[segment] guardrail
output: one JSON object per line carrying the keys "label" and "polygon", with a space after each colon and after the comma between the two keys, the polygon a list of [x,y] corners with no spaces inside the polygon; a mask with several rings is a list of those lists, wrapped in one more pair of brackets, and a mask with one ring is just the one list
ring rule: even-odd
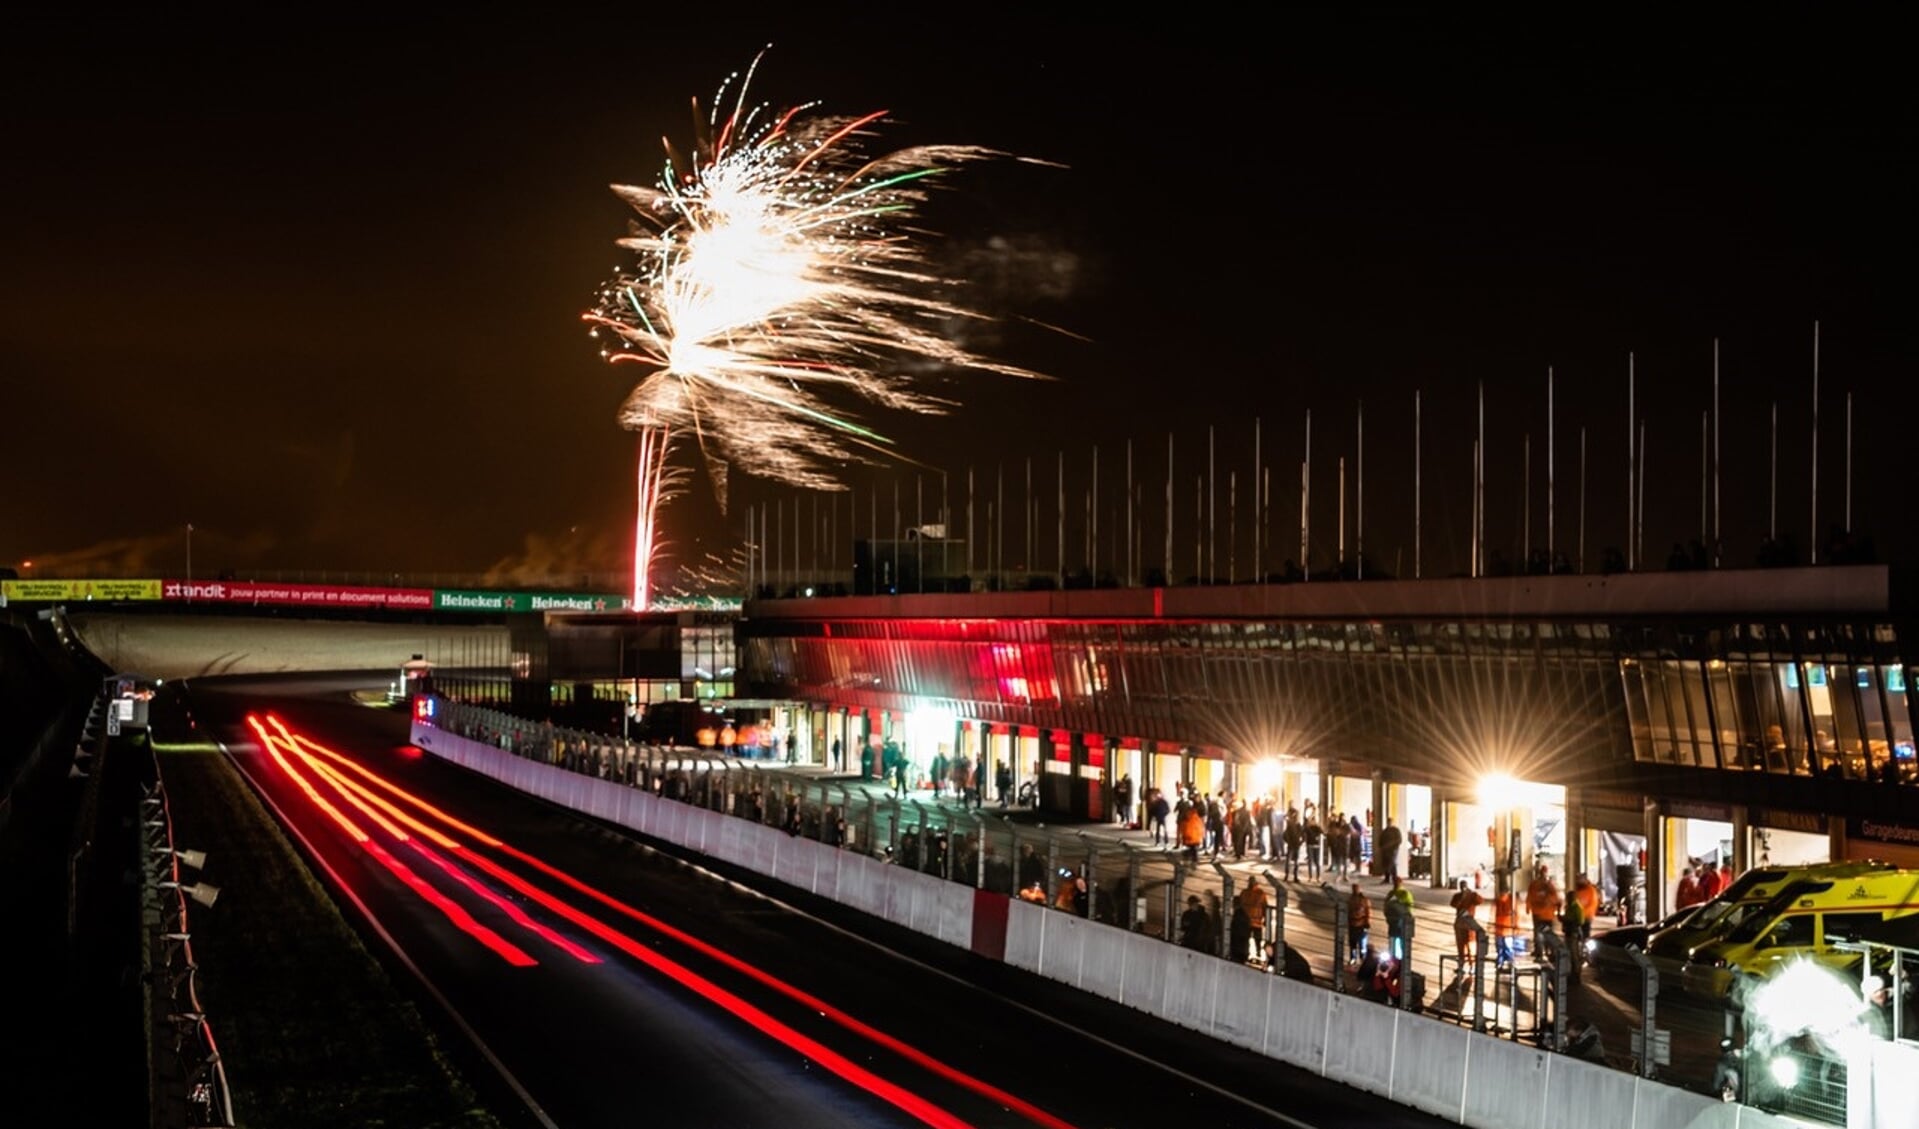
{"label": "guardrail", "polygon": [[158,1129],[234,1126],[230,1089],[213,1031],[196,992],[197,965],[192,951],[188,909],[190,900],[211,907],[219,891],[208,884],[183,882],[183,868],[197,869],[204,859],[199,852],[177,848],[157,759],[152,764],[153,783],[143,786],[140,804],[139,871],[142,878],[142,979],[148,986],[147,998],[150,1123]]}
{"label": "guardrail", "polygon": [[[1377,984],[1345,982],[1343,903],[1336,890],[1290,891],[1269,871],[1252,887],[1264,896],[1247,902],[1246,876],[1211,863],[1191,864],[1096,833],[1022,824],[992,810],[964,810],[897,797],[876,797],[846,782],[798,778],[790,768],[727,759],[693,750],[641,746],[433,698],[430,718],[415,718],[415,744],[573,809],[690,847],[879,915],[987,955],[1469,1124],[1504,1124],[1493,1113],[1536,1124],[1537,1114],[1491,1100],[1478,1122],[1463,1077],[1497,1069],[1541,1084],[1546,1077],[1625,1103],[1626,1118],[1567,1124],[1679,1126],[1719,1104],[1711,1094],[1691,1092],[1634,1073],[1574,1057],[1582,1042],[1565,1031],[1563,957],[1538,969],[1487,969],[1485,949],[1475,952],[1473,975],[1442,988],[1428,1015],[1416,976],[1395,994],[1406,1010],[1368,1005],[1361,996],[1382,1000]],[[1385,1038],[1379,1054],[1406,1056],[1397,1068],[1349,1059],[1333,1017],[1353,1038]],[[1773,1125],[1757,1108],[1735,1106],[1716,1124]],[[1180,916],[1196,896],[1208,919],[1205,929],[1180,929]],[[1456,1086],[1437,1062],[1435,1055],[1461,1072]],[[1193,995],[1170,986],[1175,977],[1192,980]],[[1398,1073],[1398,1083],[1372,1076],[1376,1068]],[[1415,1069],[1436,1089],[1410,1080]],[[1450,950],[1451,929],[1438,942]]]}

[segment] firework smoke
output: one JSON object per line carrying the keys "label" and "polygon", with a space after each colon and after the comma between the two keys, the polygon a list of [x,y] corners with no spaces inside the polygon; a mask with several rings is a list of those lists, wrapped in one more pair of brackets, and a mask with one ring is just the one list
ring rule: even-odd
{"label": "firework smoke", "polygon": [[[810,103],[779,111],[746,101],[752,69],[724,84],[703,122],[696,111],[696,146],[684,157],[667,142],[667,161],[655,187],[613,186],[637,213],[631,234],[618,244],[636,254],[636,265],[606,283],[585,319],[608,344],[601,354],[612,363],[638,363],[650,369],[621,408],[623,427],[657,434],[661,460],[669,435],[692,435],[720,483],[725,465],[804,488],[833,488],[837,465],[873,461],[891,442],[834,404],[861,400],[888,410],[938,415],[955,404],[918,388],[908,368],[940,367],[1028,377],[1039,374],[977,356],[939,333],[943,322],[981,316],[950,299],[955,283],[934,271],[911,224],[933,181],[951,168],[1007,154],[974,146],[930,145],[868,155],[865,148],[884,111],[853,118],[818,114]],[[656,505],[643,497],[635,574],[649,563]]]}

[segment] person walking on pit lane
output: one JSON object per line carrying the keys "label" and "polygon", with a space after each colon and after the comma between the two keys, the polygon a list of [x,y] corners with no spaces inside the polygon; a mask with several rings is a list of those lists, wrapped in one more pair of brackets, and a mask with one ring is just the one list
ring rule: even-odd
{"label": "person walking on pit lane", "polygon": [[1155,846],[1168,846],[1168,835],[1167,820],[1171,810],[1170,806],[1162,790],[1155,788],[1149,791],[1146,803],[1146,812],[1152,835],[1152,841]]}

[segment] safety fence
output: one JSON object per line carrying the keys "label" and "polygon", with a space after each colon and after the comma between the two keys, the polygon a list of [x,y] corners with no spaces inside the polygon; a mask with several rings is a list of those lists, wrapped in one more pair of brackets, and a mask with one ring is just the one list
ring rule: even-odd
{"label": "safety fence", "polygon": [[[414,720],[413,742],[430,753],[572,810],[687,848],[1219,1039],[1471,1126],[1562,1125],[1572,1129],[1664,1129],[1675,1126],[1769,1127],[1793,1124],[1765,1112],[1400,1008],[1384,1007],[1321,985],[1312,970],[1281,954],[1268,967],[1217,958],[1218,944],[1169,946],[1181,893],[1199,889],[1232,906],[1234,874],[1188,867],[1091,834],[1060,835],[993,816],[869,794],[840,782],[795,780],[780,771],[680,750],[609,744],[605,737],[552,729],[498,712],[436,704],[436,718]],[[1288,953],[1285,889],[1275,887],[1267,933],[1279,954]],[[1018,896],[1037,859],[1045,903]],[[1082,864],[1090,877],[1081,893],[1075,866],[1051,865],[1064,858]]]}

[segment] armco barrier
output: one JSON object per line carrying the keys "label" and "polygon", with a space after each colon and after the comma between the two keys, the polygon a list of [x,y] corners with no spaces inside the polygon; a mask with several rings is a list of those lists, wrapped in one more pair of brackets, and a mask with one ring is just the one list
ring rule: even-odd
{"label": "armco barrier", "polygon": [[[1010,965],[1067,983],[1187,1028],[1477,1129],[1787,1129],[1801,1124],[1516,1042],[1474,1034],[1462,1027],[1391,1009],[1015,899],[1005,905],[1003,959]],[[412,742],[435,755],[543,799],[730,862],[966,949],[974,942],[975,901],[988,896],[966,886],[642,790],[530,759],[415,721]]]}

